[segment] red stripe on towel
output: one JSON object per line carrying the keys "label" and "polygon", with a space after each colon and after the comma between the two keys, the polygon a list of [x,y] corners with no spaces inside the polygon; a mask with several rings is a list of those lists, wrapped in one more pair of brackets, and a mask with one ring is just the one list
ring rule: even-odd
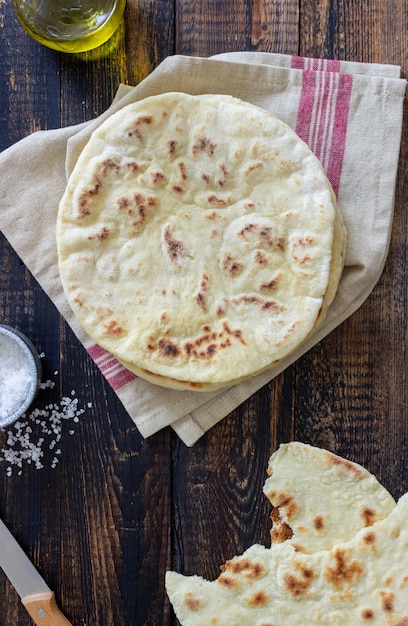
{"label": "red stripe on towel", "polygon": [[292,68],[302,69],[302,86],[296,128],[297,134],[306,142],[322,163],[336,195],[338,194],[347,134],[347,126],[352,86],[352,75],[340,72],[340,62],[335,60],[307,59],[294,56],[291,62]]}
{"label": "red stripe on towel", "polygon": [[334,126],[330,152],[329,161],[327,168],[327,175],[332,184],[335,193],[338,194],[346,142],[348,118],[352,87],[352,75],[343,73],[339,75],[340,81],[335,112]]}
{"label": "red stripe on towel", "polygon": [[88,353],[93,359],[111,386],[115,391],[137,378],[135,374],[127,369],[107,351],[96,344],[94,344],[87,349]]}

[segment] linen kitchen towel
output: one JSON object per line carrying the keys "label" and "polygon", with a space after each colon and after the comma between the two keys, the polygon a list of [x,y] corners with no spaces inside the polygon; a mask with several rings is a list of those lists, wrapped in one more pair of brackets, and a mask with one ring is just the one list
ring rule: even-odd
{"label": "linen kitchen towel", "polygon": [[[188,446],[193,445],[204,433],[256,391],[286,368],[359,308],[379,279],[387,256],[391,231],[402,122],[402,110],[406,81],[400,78],[399,66],[357,63],[266,53],[239,52],[222,54],[208,59],[177,56],[168,57],[136,87],[121,86],[111,107],[98,118],[77,126],[33,133],[0,154],[0,229],[71,327],[116,393],[143,436],[147,437],[169,424]],[[268,110],[294,129],[320,159],[333,186],[348,232],[345,266],[336,297],[322,326],[304,345],[274,368],[231,388],[212,392],[176,391],[155,386],[135,376],[89,338],[77,321],[66,301],[59,276],[55,236],[55,226],[59,200],[78,156],[95,128],[112,113],[131,102],[167,91],[179,91],[192,94],[211,93],[229,94]],[[23,224],[26,207],[36,216],[28,230]]]}

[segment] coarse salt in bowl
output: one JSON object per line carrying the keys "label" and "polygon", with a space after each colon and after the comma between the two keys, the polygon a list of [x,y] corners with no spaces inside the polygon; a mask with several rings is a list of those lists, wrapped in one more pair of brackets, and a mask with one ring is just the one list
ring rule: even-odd
{"label": "coarse salt in bowl", "polygon": [[9,326],[0,324],[0,428],[10,425],[18,419],[29,407],[37,394],[41,380],[41,362],[35,347],[27,337],[19,331]]}

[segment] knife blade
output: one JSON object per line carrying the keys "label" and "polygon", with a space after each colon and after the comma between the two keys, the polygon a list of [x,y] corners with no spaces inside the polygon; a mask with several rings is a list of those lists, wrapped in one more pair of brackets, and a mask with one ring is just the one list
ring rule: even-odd
{"label": "knife blade", "polygon": [[0,519],[0,566],[19,595],[24,606],[36,625],[41,626],[72,626],[58,608],[54,594],[24,552],[4,523]]}

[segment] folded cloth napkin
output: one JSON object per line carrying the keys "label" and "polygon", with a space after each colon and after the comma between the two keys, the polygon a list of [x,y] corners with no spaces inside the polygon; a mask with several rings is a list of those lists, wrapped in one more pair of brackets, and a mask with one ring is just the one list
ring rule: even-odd
{"label": "folded cloth napkin", "polygon": [[[166,59],[136,87],[121,86],[111,107],[98,118],[74,127],[37,132],[23,139],[0,154],[0,228],[25,264],[51,299],[103,373],[144,438],[170,424],[187,446],[193,445],[204,433],[252,394],[285,369],[355,311],[367,297],[381,274],[388,250],[391,229],[402,123],[402,110],[406,81],[400,78],[399,66],[355,63],[331,60],[311,59],[277,54],[243,52],[218,55],[209,59],[175,56]],[[291,126],[309,145],[323,164],[336,194],[348,231],[348,240],[345,267],[336,297],[321,328],[300,348],[276,367],[232,388],[213,392],[174,391],[153,385],[137,377],[122,367],[112,356],[93,342],[80,326],[66,301],[59,277],[55,237],[55,224],[59,200],[78,156],[93,130],[109,115],[131,102],[168,91],[230,94],[266,109]]]}

